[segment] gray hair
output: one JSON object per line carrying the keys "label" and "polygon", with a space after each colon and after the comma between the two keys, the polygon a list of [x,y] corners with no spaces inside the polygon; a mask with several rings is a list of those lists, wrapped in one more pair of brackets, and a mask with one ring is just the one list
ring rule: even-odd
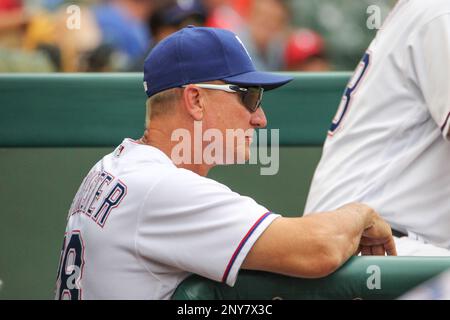
{"label": "gray hair", "polygon": [[150,121],[156,117],[173,113],[176,107],[176,102],[181,99],[182,95],[182,90],[179,88],[173,88],[158,93],[154,95],[147,99],[146,104],[146,128],[148,128]]}

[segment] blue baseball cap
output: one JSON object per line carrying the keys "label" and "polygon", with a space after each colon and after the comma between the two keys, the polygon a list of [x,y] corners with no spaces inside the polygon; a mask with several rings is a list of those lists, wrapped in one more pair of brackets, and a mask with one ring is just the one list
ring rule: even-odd
{"label": "blue baseball cap", "polygon": [[260,86],[267,90],[275,89],[291,81],[292,77],[265,72],[256,71],[248,51],[238,36],[228,30],[213,28],[188,26],[171,35],[159,43],[150,53],[144,62],[144,87],[148,97],[165,90],[189,84],[218,80],[228,83],[247,87]]}

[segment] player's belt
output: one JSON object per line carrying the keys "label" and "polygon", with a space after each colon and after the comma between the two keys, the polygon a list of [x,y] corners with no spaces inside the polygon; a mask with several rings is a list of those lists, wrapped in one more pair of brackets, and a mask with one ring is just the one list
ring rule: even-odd
{"label": "player's belt", "polygon": [[392,232],[393,236],[400,238],[403,237],[407,237],[408,235],[400,231],[393,229],[392,228]]}

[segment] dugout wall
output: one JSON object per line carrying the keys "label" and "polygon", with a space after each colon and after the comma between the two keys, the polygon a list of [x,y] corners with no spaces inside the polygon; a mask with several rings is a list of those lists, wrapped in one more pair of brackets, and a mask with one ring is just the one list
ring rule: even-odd
{"label": "dugout wall", "polygon": [[[60,250],[62,243],[67,213],[73,197],[82,180],[92,165],[121,142],[124,137],[139,138],[144,129],[145,99],[141,74],[2,74],[0,78],[0,201],[0,277],[1,282],[0,299],[52,299]],[[280,89],[266,93],[263,106],[267,116],[270,129],[280,129],[280,169],[275,176],[261,176],[259,165],[248,165],[216,167],[209,176],[228,185],[234,190],[252,197],[273,211],[288,216],[301,215],[314,169],[320,157],[321,147],[345,86],[349,78],[350,73],[326,73],[322,74],[295,74],[295,81]],[[329,278],[305,286],[310,289],[302,293],[291,289],[298,285],[304,286],[303,280],[258,273],[243,273],[235,290],[217,294],[223,288],[197,277],[190,278],[178,291],[176,298],[235,297],[255,297],[249,289],[248,283],[291,283],[288,298],[333,298],[323,291],[325,282],[335,285],[341,283],[345,291],[335,297],[350,298],[346,284],[367,275],[362,275],[365,259],[350,264]],[[450,267],[449,259],[437,258],[431,260],[402,258],[393,263],[383,258],[380,263],[392,279],[413,264],[417,272],[404,277],[407,284],[399,287],[397,293],[426,279]],[[272,298],[272,292],[259,289],[264,298]],[[363,298],[380,297],[380,293],[366,294]],[[191,289],[200,287],[201,291],[193,295]],[[393,291],[388,291],[385,297],[394,297]]]}

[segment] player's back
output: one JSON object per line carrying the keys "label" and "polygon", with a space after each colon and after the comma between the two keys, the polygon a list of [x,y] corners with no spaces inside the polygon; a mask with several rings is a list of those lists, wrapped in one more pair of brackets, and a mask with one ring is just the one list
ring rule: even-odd
{"label": "player's back", "polygon": [[186,169],[177,167],[168,155],[156,147],[125,139],[121,145],[95,165],[84,180],[70,208],[64,244],[61,254],[56,293],[56,298],[87,299],[169,299],[182,280],[192,273],[233,286],[235,282],[242,262],[256,240],[278,215],[273,214],[250,198],[237,194],[225,185]]}
{"label": "player's back", "polygon": [[[126,139],[114,152],[106,156],[94,166],[82,183],[70,208],[63,249],[61,255],[56,292],[57,299],[158,299],[170,297],[171,287],[175,287],[188,273],[166,266],[161,267],[162,275],[157,275],[158,262],[142,261],[143,257],[138,253],[138,224],[146,198],[158,182],[173,171],[177,169],[159,149],[140,145],[130,139]],[[151,271],[149,265],[154,267]]]}
{"label": "player's back", "polygon": [[449,35],[450,1],[442,0],[400,0],[365,54],[350,82],[334,119],[324,146],[323,155],[315,174],[305,210],[306,213],[330,210],[352,201],[364,202],[375,208],[397,229],[414,233],[433,243],[450,247],[450,186],[448,182],[450,178],[450,145],[442,135],[448,128],[448,115],[450,111],[450,96],[448,88],[450,77],[450,40]]}

